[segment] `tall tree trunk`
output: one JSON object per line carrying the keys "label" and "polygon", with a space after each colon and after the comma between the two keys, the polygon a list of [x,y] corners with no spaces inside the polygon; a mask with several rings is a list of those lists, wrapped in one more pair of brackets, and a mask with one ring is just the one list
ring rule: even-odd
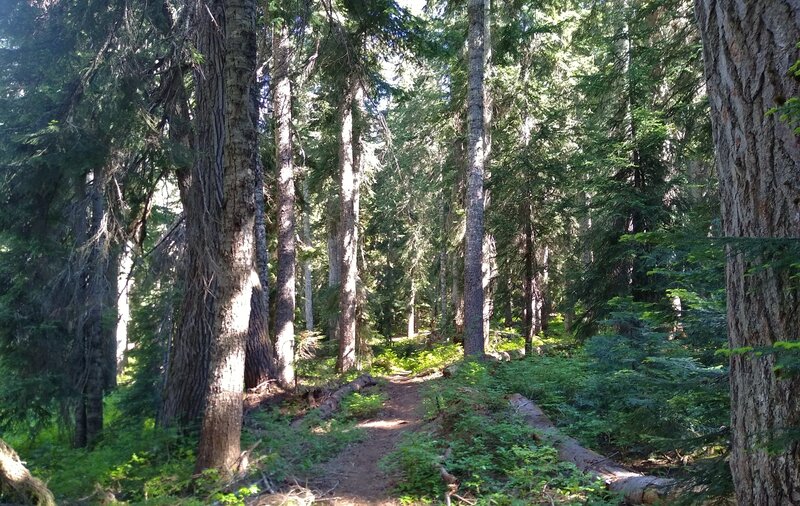
{"label": "tall tree trunk", "polygon": [[[304,299],[304,313],[305,327],[307,331],[314,331],[313,299],[313,288],[312,269],[311,262],[308,258],[304,258],[303,263]],[[306,176],[303,183],[303,197],[305,204],[305,208],[303,212],[302,226],[303,240],[305,247],[309,249],[313,247],[313,240],[310,223],[310,205],[309,184]]]}
{"label": "tall tree trunk", "polygon": [[110,285],[107,278],[108,274],[110,239],[108,229],[108,219],[105,187],[107,180],[107,167],[99,166],[93,169],[91,191],[89,197],[91,217],[86,241],[89,251],[81,278],[85,280],[84,301],[86,310],[82,323],[82,366],[81,397],[76,418],[76,447],[91,447],[96,443],[102,432],[103,422],[103,393],[107,389],[110,364],[108,341],[112,335],[106,313],[108,309]]}
{"label": "tall tree trunk", "polygon": [[[254,261],[256,273],[253,277],[245,358],[245,387],[254,388],[276,375],[276,360],[275,351],[269,333],[269,253],[267,247],[263,168],[260,155],[256,149],[253,159],[255,216],[254,223]],[[254,107],[258,107],[258,99],[254,98]],[[254,124],[257,124],[257,115],[254,119]]]}
{"label": "tall tree trunk", "polygon": [[[270,337],[269,328],[270,297],[269,288],[269,254],[266,228],[264,184],[264,172],[257,139],[256,148],[253,153],[254,194],[255,210],[254,237],[254,256],[255,274],[253,278],[250,308],[250,316],[245,357],[245,388],[255,388],[276,375],[277,360],[273,343]],[[253,87],[251,95],[253,123],[258,129],[261,107],[260,77],[256,75],[257,85]]]}
{"label": "tall tree trunk", "polygon": [[[800,38],[800,3],[796,0],[753,0],[745,3],[731,0],[696,0],[695,7],[704,47],[705,68],[720,181],[721,206],[725,236],[741,240],[728,245],[726,268],[729,342],[731,348],[771,346],[780,341],[797,341],[800,336],[800,294],[796,283],[774,261],[787,250],[770,252],[765,238],[790,239],[787,243],[797,242],[800,235],[800,142],[791,127],[767,111],[798,95],[800,85],[789,68],[799,57],[795,46]],[[800,440],[788,436],[800,425],[799,376],[779,374],[774,354],[735,353],[731,356],[730,371],[732,414],[732,453],[730,462],[738,505],[800,505]],[[744,240],[766,250],[760,251],[745,250]]]}
{"label": "tall tree trunk", "polygon": [[249,320],[253,250],[254,246],[254,181],[252,167],[253,154],[256,147],[256,126],[253,121],[252,89],[255,85],[256,57],[256,5],[254,0],[229,0],[224,2],[215,1],[208,4],[210,12],[199,18],[201,44],[197,46],[208,62],[215,65],[215,72],[206,75],[202,88],[222,96],[223,116],[203,119],[222,128],[215,131],[224,133],[222,157],[221,186],[217,188],[222,202],[220,219],[221,223],[217,273],[216,314],[211,354],[209,382],[196,465],[197,469],[215,468],[226,474],[235,472],[240,457],[245,351]]}
{"label": "tall tree trunk", "polygon": [[[180,198],[184,211],[186,231],[186,248],[182,268],[184,286],[178,325],[170,341],[165,368],[165,376],[159,420],[160,425],[167,426],[177,423],[184,425],[197,420],[202,412],[207,378],[208,350],[213,319],[211,291],[215,282],[212,273],[211,258],[204,252],[214,244],[205,244],[204,237],[216,241],[215,223],[204,224],[205,208],[210,212],[215,210],[216,200],[210,198],[211,183],[201,183],[214,177],[208,165],[213,146],[201,152],[194,162],[185,154],[193,151],[198,142],[211,141],[208,130],[192,131],[189,100],[184,83],[184,74],[180,65],[176,65],[171,76],[176,91],[174,100],[169,103],[167,113],[170,140],[174,146],[172,161],[175,165]],[[204,232],[204,227],[212,227],[208,234]]]}
{"label": "tall tree trunk", "polygon": [[485,150],[485,100],[484,91],[485,33],[486,0],[470,0],[468,5],[469,27],[468,42],[469,50],[468,79],[468,135],[469,139],[466,208],[464,303],[465,307],[465,326],[464,347],[466,355],[482,357],[484,353],[484,293],[482,268],[483,262],[484,222],[484,190],[483,185]]}
{"label": "tall tree trunk", "polygon": [[525,348],[526,356],[531,356],[533,349],[533,344],[532,339],[535,334],[534,321],[535,317],[534,276],[534,255],[533,232],[531,217],[532,210],[530,204],[528,203],[522,206],[522,217],[524,225],[524,250],[523,254],[524,260],[523,301],[523,334],[525,341]]}
{"label": "tall tree trunk", "polygon": [[341,211],[339,224],[341,243],[341,277],[339,303],[339,351],[336,369],[340,372],[346,372],[356,366],[356,298],[358,233],[357,228],[355,202],[356,185],[358,180],[357,169],[354,164],[353,147],[353,116],[354,94],[358,84],[356,76],[350,76],[344,90],[340,105],[339,161],[340,175],[340,199]]}
{"label": "tall tree trunk", "polygon": [[293,388],[295,380],[294,367],[294,350],[295,272],[295,251],[294,176],[291,137],[291,87],[289,75],[289,68],[292,51],[291,39],[286,24],[282,22],[281,26],[273,26],[273,110],[276,125],[275,134],[278,195],[278,247],[277,270],[277,295],[275,324],[276,333],[277,381],[285,388]]}
{"label": "tall tree trunk", "polygon": [[[222,70],[221,37],[209,19],[205,6],[198,2],[192,6],[194,16],[199,23],[195,38],[196,49],[207,58],[197,65],[194,75],[196,94],[196,104],[194,112],[194,138],[189,142],[191,136],[189,106],[180,69],[176,69],[174,78],[177,82],[180,98],[176,99],[169,114],[171,140],[186,149],[192,148],[196,155],[193,164],[179,163],[177,173],[178,184],[186,222],[186,245],[184,273],[184,292],[177,329],[171,340],[159,421],[162,426],[188,425],[197,421],[204,410],[208,376],[209,353],[214,325],[214,296],[218,280],[215,274],[215,254],[218,249],[221,200],[219,194],[221,173],[223,114],[221,74]],[[180,163],[183,157],[176,157]]]}
{"label": "tall tree trunk", "polygon": [[416,335],[415,312],[416,287],[413,278],[411,282],[411,287],[409,300],[407,306],[407,313],[408,317],[407,322],[407,337],[413,337]]}
{"label": "tall tree trunk", "polygon": [[[339,334],[339,314],[338,293],[341,281],[342,253],[341,227],[339,222],[341,211],[341,204],[337,209],[336,205],[337,201],[330,197],[326,203],[326,209],[328,217],[326,226],[327,232],[327,254],[329,267],[328,274],[328,287],[331,291],[336,290],[337,296],[335,303],[335,310],[330,312],[328,319],[328,331],[330,340],[338,340]],[[333,306],[329,306],[329,311]]]}

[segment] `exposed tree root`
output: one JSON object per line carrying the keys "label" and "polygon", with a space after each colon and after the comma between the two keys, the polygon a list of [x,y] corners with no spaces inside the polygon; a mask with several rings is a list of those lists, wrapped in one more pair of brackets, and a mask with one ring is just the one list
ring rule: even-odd
{"label": "exposed tree root", "polygon": [[34,504],[44,506],[55,506],[55,500],[53,495],[46,485],[40,480],[32,475],[24,465],[14,450],[0,439],[0,492],[24,504]]}
{"label": "exposed tree root", "polygon": [[543,434],[545,440],[556,448],[560,459],[574,463],[580,470],[600,478],[606,483],[609,490],[622,493],[627,503],[634,504],[653,504],[659,501],[666,501],[675,494],[675,480],[645,475],[628,470],[604,456],[583,447],[573,438],[563,435],[537,405],[520,394],[513,394],[508,401],[524,417],[528,424],[537,429]]}

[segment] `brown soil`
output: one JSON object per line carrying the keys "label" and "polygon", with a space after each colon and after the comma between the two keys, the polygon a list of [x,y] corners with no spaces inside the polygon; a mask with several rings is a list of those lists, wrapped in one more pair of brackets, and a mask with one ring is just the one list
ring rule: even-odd
{"label": "brown soil", "polygon": [[419,389],[422,382],[430,378],[405,378],[398,376],[392,376],[384,389],[388,397],[383,409],[375,418],[364,421],[358,424],[366,433],[362,441],[347,448],[337,457],[325,464],[317,473],[318,478],[308,484],[325,495],[321,497],[317,496],[317,503],[340,506],[394,506],[400,504],[391,497],[394,478],[379,469],[379,461],[392,451],[405,433],[418,429],[422,423],[422,409]]}

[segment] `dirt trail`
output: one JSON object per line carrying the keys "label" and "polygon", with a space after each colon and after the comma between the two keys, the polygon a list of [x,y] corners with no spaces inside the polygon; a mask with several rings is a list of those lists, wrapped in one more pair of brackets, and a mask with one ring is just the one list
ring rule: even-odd
{"label": "dirt trail", "polygon": [[339,506],[394,506],[400,504],[391,498],[391,490],[394,483],[392,477],[381,471],[378,466],[379,461],[393,450],[403,435],[418,428],[422,423],[423,412],[421,404],[420,389],[421,383],[430,378],[405,378],[393,375],[383,390],[389,396],[382,410],[375,418],[364,421],[358,424],[366,433],[362,441],[347,448],[337,457],[324,465],[319,473],[320,479],[313,482],[314,488],[320,491],[330,491],[317,503]]}

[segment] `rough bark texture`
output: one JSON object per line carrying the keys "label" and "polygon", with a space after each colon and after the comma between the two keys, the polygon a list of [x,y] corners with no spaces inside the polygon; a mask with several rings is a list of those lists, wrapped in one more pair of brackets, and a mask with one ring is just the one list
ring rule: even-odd
{"label": "rough bark texture", "polygon": [[[255,219],[254,228],[254,260],[255,270],[251,298],[251,308],[245,358],[245,388],[254,388],[262,384],[270,378],[276,376],[276,359],[274,346],[269,333],[269,254],[267,241],[263,167],[260,153],[257,148],[253,153]],[[259,86],[255,86],[252,90],[251,99],[253,103],[252,116],[253,124],[258,126],[261,107]]]}
{"label": "rough bark texture", "polygon": [[[339,223],[339,219],[341,212],[340,206],[336,206],[336,200],[329,198],[326,204],[326,209],[328,217],[327,224],[327,254],[329,267],[328,274],[328,287],[331,291],[338,290],[341,280],[342,253],[341,249],[342,243]],[[335,301],[335,311],[331,311],[328,318],[328,332],[330,340],[338,340],[339,328],[338,297]],[[332,305],[327,305],[329,311]]]}
{"label": "rough bark texture", "polygon": [[256,145],[256,126],[253,122],[251,93],[255,83],[256,55],[256,6],[254,0],[229,0],[209,3],[210,13],[218,15],[202,17],[200,23],[201,37],[207,37],[209,51],[206,55],[207,60],[222,62],[222,74],[205,75],[211,87],[222,92],[224,118],[223,123],[224,147],[222,159],[221,197],[222,205],[217,270],[216,314],[211,352],[209,382],[196,465],[196,469],[217,468],[224,474],[236,472],[239,462],[242,419],[242,395],[244,379],[245,346],[249,320],[253,250],[254,208],[252,158]]}
{"label": "rough bark texture", "polygon": [[[363,374],[354,380],[346,384],[338,389],[332,394],[321,404],[311,412],[315,414],[319,419],[324,420],[331,417],[338,408],[342,399],[350,393],[359,391],[364,388],[375,385],[376,381],[368,374]],[[305,417],[295,420],[292,424],[293,427],[300,427]]]}
{"label": "rough bark texture", "polygon": [[355,206],[355,196],[358,177],[353,155],[353,115],[354,93],[357,86],[355,78],[351,77],[350,81],[345,87],[340,105],[339,163],[340,175],[340,198],[341,212],[339,221],[341,244],[341,277],[339,303],[339,349],[337,368],[338,372],[346,372],[356,366],[356,298],[358,233],[357,228],[357,218]]}
{"label": "rough bark texture", "polygon": [[291,87],[289,75],[289,68],[292,51],[292,45],[288,29],[285,24],[273,28],[273,110],[276,125],[275,133],[278,197],[278,243],[277,266],[277,296],[275,322],[276,335],[277,381],[283,388],[293,388],[295,383],[294,362],[294,345],[295,339],[294,322],[295,300],[295,222],[294,205],[295,201],[291,135],[292,114],[291,109]]}
{"label": "rough bark texture", "polygon": [[[311,261],[306,257],[303,261],[304,302],[304,313],[305,327],[307,331],[314,331],[313,299],[313,285]],[[311,249],[313,246],[313,240],[310,223],[310,212],[309,208],[310,202],[308,178],[306,177],[303,183],[303,198],[306,205],[303,214],[302,224],[303,242],[306,248]]]}
{"label": "rough bark texture", "polygon": [[[208,375],[209,351],[214,322],[214,297],[217,281],[214,275],[214,256],[219,240],[219,217],[221,200],[218,194],[222,149],[222,83],[210,79],[216,75],[221,76],[222,68],[221,55],[215,59],[207,58],[196,67],[194,75],[195,82],[194,137],[191,141],[188,99],[182,84],[178,86],[180,98],[175,101],[169,116],[171,141],[195,152],[194,163],[190,165],[178,156],[178,182],[186,223],[186,244],[184,274],[185,284],[178,325],[170,346],[159,422],[165,426],[176,424],[185,425],[196,422],[203,412]],[[196,32],[195,45],[202,55],[212,54],[209,46],[220,52],[220,42],[206,33],[211,27],[204,27]],[[193,16],[208,16],[205,7],[195,4]],[[183,83],[183,76],[179,73],[175,78],[177,82]]]}
{"label": "rough bark texture", "polygon": [[110,263],[109,250],[111,249],[105,188],[107,181],[107,168],[100,166],[93,171],[91,189],[89,197],[91,217],[86,241],[89,251],[84,268],[85,275],[80,277],[86,282],[84,292],[85,314],[81,317],[82,337],[82,368],[80,384],[81,398],[78,405],[76,419],[75,444],[79,447],[92,447],[101,435],[103,423],[103,393],[113,382],[109,378],[116,369],[113,348],[109,341],[113,339],[112,327],[106,314],[113,306],[109,307],[109,292],[111,288],[108,276]]}
{"label": "rough bark texture", "polygon": [[0,439],[0,493],[13,500],[18,504],[33,504],[41,506],[55,506],[56,502],[53,495],[45,484],[30,473],[16,453],[10,446]]}
{"label": "rough bark texture", "polygon": [[508,401],[526,421],[530,425],[538,430],[547,442],[555,447],[561,460],[573,463],[582,471],[602,479],[611,491],[622,493],[627,504],[651,504],[660,503],[670,498],[669,492],[674,484],[674,480],[635,473],[620,466],[606,457],[583,447],[573,438],[561,434],[551,421],[535,403],[518,394],[513,394]]}
{"label": "rough bark texture", "polygon": [[[768,110],[799,94],[799,85],[788,69],[800,56],[795,46],[800,38],[800,2],[796,0],[695,0],[696,12],[704,47],[704,59],[719,177],[724,234],[734,240],[727,253],[728,333],[731,348],[770,346],[779,341],[796,341],[800,336],[800,294],[785,270],[763,264],[779,258],[782,251],[772,257],[764,248],[765,241],[747,241],[754,238],[799,239],[800,235],[800,145],[791,128]],[[739,505],[779,505],[800,504],[800,443],[797,439],[765,445],[772,438],[780,438],[800,426],[799,377],[775,372],[775,355],[733,354],[730,364],[732,415],[732,453],[730,462]],[[748,251],[744,241],[755,246]]]}
{"label": "rough bark texture", "polygon": [[[254,170],[254,197],[255,209],[254,238],[255,242],[254,251],[256,274],[253,278],[250,308],[250,315],[245,357],[245,388],[254,388],[276,375],[276,362],[275,351],[269,333],[269,255],[267,246],[264,193],[264,180],[263,169],[259,153],[255,151],[253,164]],[[254,118],[255,125],[258,118]]]}
{"label": "rough bark texture", "polygon": [[484,190],[483,185],[485,152],[484,117],[485,100],[484,96],[485,28],[485,3],[489,0],[470,0],[468,6],[469,25],[468,40],[469,54],[468,77],[468,170],[467,177],[466,210],[464,294],[465,327],[464,344],[465,354],[482,357],[484,352],[484,298],[482,266],[483,262],[484,218]]}

